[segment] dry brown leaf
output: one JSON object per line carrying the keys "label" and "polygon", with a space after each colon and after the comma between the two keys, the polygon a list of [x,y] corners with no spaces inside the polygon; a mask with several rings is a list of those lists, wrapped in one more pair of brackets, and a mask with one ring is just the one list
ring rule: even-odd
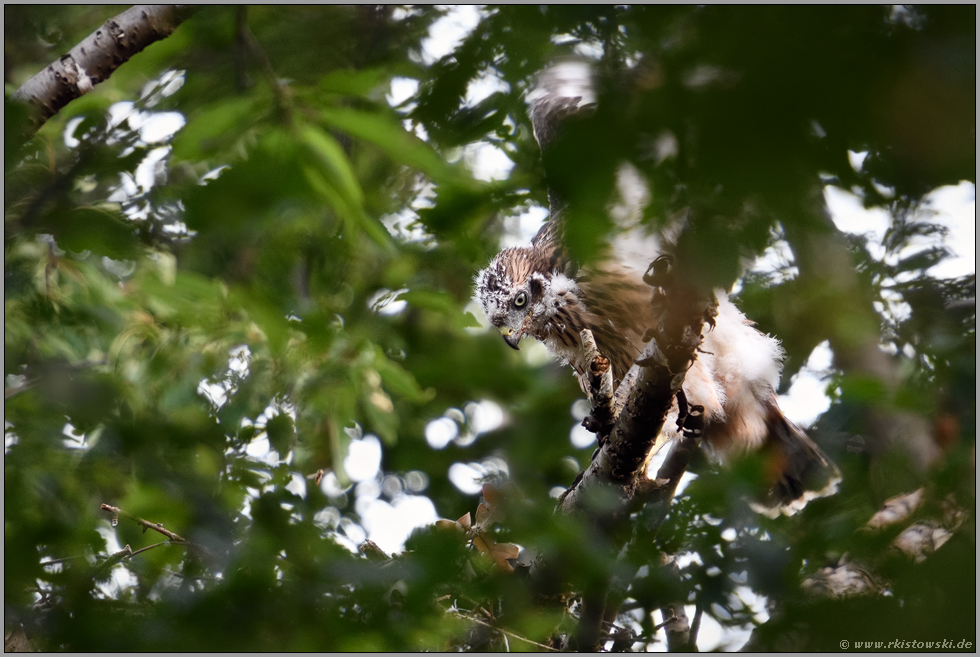
{"label": "dry brown leaf", "polygon": [[485,505],[481,503],[478,507],[476,513],[476,519],[477,525],[482,527],[486,525],[491,517],[491,513],[489,509]]}
{"label": "dry brown leaf", "polygon": [[460,529],[458,522],[446,519],[436,519],[435,524],[436,528],[442,530],[453,530],[455,531]]}

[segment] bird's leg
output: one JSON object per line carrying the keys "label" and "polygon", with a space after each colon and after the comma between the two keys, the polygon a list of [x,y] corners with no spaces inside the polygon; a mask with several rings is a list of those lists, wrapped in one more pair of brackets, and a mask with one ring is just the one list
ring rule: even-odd
{"label": "bird's leg", "polygon": [[689,405],[688,412],[684,420],[682,430],[684,437],[693,439],[697,439],[702,436],[704,428],[704,407],[700,405]]}
{"label": "bird's leg", "polygon": [[580,381],[592,404],[592,411],[583,421],[582,426],[596,434],[600,447],[611,430],[616,418],[613,406],[613,386],[612,365],[608,358],[600,354],[591,330],[585,328],[580,332],[586,363],[583,371],[579,376]]}
{"label": "bird's leg", "polygon": [[677,392],[676,397],[678,409],[678,412],[676,420],[676,426],[678,431],[682,431],[684,426],[685,420],[688,414],[688,405],[685,392],[682,389]]}
{"label": "bird's leg", "polygon": [[676,421],[677,428],[686,438],[697,438],[702,435],[704,427],[704,407],[701,405],[689,404],[683,389],[677,392],[676,396],[678,407],[678,413]]}

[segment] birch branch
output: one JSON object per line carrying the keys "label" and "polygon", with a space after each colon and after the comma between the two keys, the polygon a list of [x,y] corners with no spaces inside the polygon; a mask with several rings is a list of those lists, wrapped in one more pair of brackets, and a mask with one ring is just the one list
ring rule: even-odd
{"label": "birch branch", "polygon": [[12,99],[26,103],[31,107],[32,130],[36,130],[48,119],[73,100],[92,90],[95,85],[106,80],[120,66],[151,44],[167,37],[185,20],[193,14],[196,8],[179,5],[136,5],[110,19],[57,60],[51,63],[25,83],[12,95]]}

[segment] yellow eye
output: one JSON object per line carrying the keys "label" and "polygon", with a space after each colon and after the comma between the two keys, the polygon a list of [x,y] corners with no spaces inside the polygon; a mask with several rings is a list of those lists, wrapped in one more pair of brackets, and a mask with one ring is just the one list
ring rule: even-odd
{"label": "yellow eye", "polygon": [[525,305],[527,301],[527,296],[525,292],[520,292],[516,297],[513,304],[517,307],[521,307]]}

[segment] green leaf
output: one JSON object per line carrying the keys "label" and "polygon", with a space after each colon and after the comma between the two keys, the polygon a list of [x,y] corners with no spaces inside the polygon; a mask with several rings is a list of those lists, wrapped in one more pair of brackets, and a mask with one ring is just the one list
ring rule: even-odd
{"label": "green leaf", "polygon": [[435,397],[435,391],[431,389],[423,390],[415,379],[413,375],[398,364],[378,352],[374,365],[381,377],[385,387],[395,395],[416,403],[426,403]]}
{"label": "green leaf", "polygon": [[479,326],[479,323],[471,313],[463,313],[454,297],[447,292],[432,290],[416,290],[400,293],[396,299],[405,301],[418,308],[422,308],[442,314],[452,318],[457,328],[462,328]]}
{"label": "green leaf", "polygon": [[271,445],[283,458],[288,453],[295,431],[292,419],[288,415],[281,413],[268,420],[266,424],[266,432]]}
{"label": "green leaf", "polygon": [[336,188],[351,210],[359,208],[363,203],[363,193],[352,169],[347,156],[340,144],[331,136],[315,125],[305,124],[301,131],[304,142],[314,156],[314,161],[319,165],[325,179]]}
{"label": "green leaf", "polygon": [[395,117],[345,108],[327,108],[320,114],[326,124],[356,137],[372,143],[384,150],[395,162],[405,164],[426,174],[434,181],[439,183],[458,182],[459,176],[455,175],[450,166],[427,144],[405,130]]}
{"label": "green leaf", "polygon": [[329,93],[347,96],[367,96],[387,84],[390,77],[389,71],[383,68],[372,68],[363,70],[347,69],[332,71],[321,77],[318,85],[320,89]]}
{"label": "green leaf", "polygon": [[199,111],[188,117],[188,122],[177,134],[173,141],[173,156],[178,159],[187,160],[197,160],[224,149],[241,137],[245,130],[251,126],[262,114],[258,103],[254,97],[236,97],[232,96],[205,106]]}
{"label": "green leaf", "polygon": [[53,218],[55,237],[60,247],[79,253],[89,250],[116,259],[128,259],[136,256],[139,252],[139,243],[137,238],[135,225],[121,214],[116,206],[82,207]]}
{"label": "green leaf", "polygon": [[305,125],[301,131],[310,156],[311,165],[304,166],[304,174],[313,189],[326,199],[346,222],[349,228],[358,226],[375,242],[389,251],[392,247],[391,238],[384,226],[378,221],[365,214],[363,192],[346,154],[338,142],[323,130],[313,125]]}

